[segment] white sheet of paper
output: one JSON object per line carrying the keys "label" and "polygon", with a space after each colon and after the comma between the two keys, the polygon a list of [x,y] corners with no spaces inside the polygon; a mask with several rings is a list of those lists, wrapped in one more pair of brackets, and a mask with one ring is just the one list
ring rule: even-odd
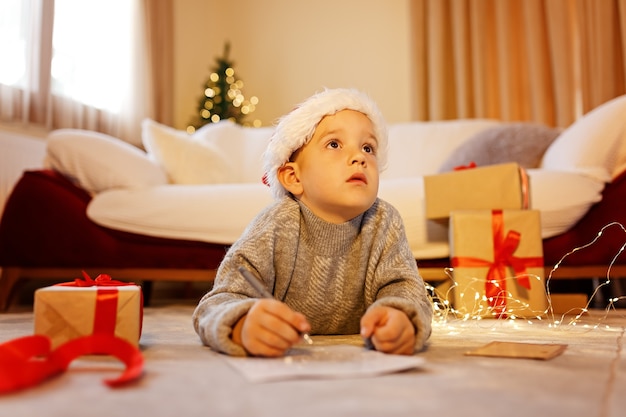
{"label": "white sheet of paper", "polygon": [[299,346],[289,351],[286,356],[279,358],[226,357],[227,362],[240,372],[251,382],[265,382],[292,379],[313,378],[328,379],[366,377],[408,370],[418,368],[424,364],[424,358],[417,356],[391,355],[357,346],[347,345],[331,345],[317,346]]}

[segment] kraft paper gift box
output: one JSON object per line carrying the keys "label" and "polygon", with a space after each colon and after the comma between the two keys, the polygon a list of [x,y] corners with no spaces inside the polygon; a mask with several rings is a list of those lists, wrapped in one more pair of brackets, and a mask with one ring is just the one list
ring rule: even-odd
{"label": "kraft paper gift box", "polygon": [[547,298],[544,273],[540,215],[537,210],[463,210],[451,212],[450,221],[450,255],[454,285],[453,291],[454,295],[453,307],[459,315],[466,317],[519,317],[530,318],[544,316],[547,310]]}
{"label": "kraft paper gift box", "polygon": [[78,286],[55,285],[36,290],[34,302],[34,334],[47,335],[51,340],[52,349],[72,339],[97,333],[108,333],[125,340],[133,345],[138,346],[141,331],[143,302],[140,286],[134,285]]}
{"label": "kraft paper gift box", "polygon": [[529,207],[529,184],[526,172],[516,163],[499,164],[458,170],[424,177],[425,211],[427,219],[447,219],[452,211],[457,210],[506,209],[524,209]]}

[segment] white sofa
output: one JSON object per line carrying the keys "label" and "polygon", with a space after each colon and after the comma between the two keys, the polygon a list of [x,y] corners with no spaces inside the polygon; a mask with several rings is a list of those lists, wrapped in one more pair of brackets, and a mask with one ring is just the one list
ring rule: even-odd
{"label": "white sofa", "polygon": [[[191,134],[147,120],[143,124],[144,151],[109,136],[78,130],[57,130],[48,135],[47,165],[69,177],[93,195],[87,211],[88,217],[98,224],[114,229],[151,236],[229,244],[237,238],[252,218],[272,200],[268,188],[262,184],[262,153],[274,128],[245,128],[226,121],[206,126]],[[381,178],[379,196],[397,206],[404,220],[409,241],[416,259],[446,258],[449,254],[446,228],[424,220],[423,176],[475,161],[479,165],[516,160],[526,167],[530,178],[531,207],[541,212],[543,238],[547,238],[564,232],[577,222],[595,202],[601,201],[604,185],[626,167],[626,130],[623,116],[626,112],[626,95],[598,107],[562,132],[528,123],[506,123],[494,120],[464,120],[394,124],[389,126],[389,163]]]}

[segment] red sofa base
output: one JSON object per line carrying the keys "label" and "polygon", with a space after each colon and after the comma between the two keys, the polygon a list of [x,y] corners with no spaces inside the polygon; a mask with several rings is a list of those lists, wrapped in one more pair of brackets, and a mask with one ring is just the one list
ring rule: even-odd
{"label": "red sofa base", "polygon": [[81,276],[81,269],[93,276],[106,272],[116,279],[148,282],[156,280],[181,281],[213,280],[216,270],[227,250],[227,246],[202,242],[158,238],[117,231],[99,226],[86,217],[86,207],[92,197],[59,173],[50,170],[26,171],[14,188],[6,204],[0,224],[0,264],[2,271],[0,282],[0,311],[6,311],[16,282],[24,278],[63,280],[69,281]]}
{"label": "red sofa base", "polygon": [[[105,272],[116,279],[132,281],[212,281],[228,246],[201,242],[158,238],[123,232],[99,226],[87,218],[86,211],[91,196],[59,173],[49,170],[25,171],[14,188],[6,204],[0,226],[0,265],[2,272],[0,279],[0,311],[6,311],[16,283],[25,278],[60,280],[70,280],[81,276],[81,270],[86,270],[92,277]],[[605,187],[602,201],[594,205],[582,219],[566,233],[543,241],[546,278],[558,262],[560,267],[551,275],[554,280],[610,277],[615,278],[626,277],[626,257],[620,252],[626,241],[626,233],[620,225],[626,225],[626,172]],[[439,281],[447,279],[445,271],[449,259],[417,260],[421,272],[426,281]],[[593,240],[603,228],[613,222],[618,224],[606,228],[595,244],[576,251],[560,263],[562,257],[573,249],[585,246]],[[609,266],[615,258],[615,262],[609,272]]]}

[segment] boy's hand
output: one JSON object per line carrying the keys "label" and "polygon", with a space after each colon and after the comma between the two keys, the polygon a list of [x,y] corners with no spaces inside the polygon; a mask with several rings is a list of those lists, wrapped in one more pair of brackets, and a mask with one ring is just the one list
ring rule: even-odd
{"label": "boy's hand", "polygon": [[252,307],[247,314],[238,321],[233,330],[232,338],[234,342],[240,344],[250,355],[273,357],[282,356],[287,350],[300,341],[302,332],[310,332],[310,326],[304,315],[295,312],[282,302],[272,299],[259,299]]}
{"label": "boy's hand", "polygon": [[387,353],[395,354],[412,355],[414,352],[415,338],[415,330],[413,324],[405,313],[395,308],[384,306],[379,306],[368,309],[361,320],[361,336],[365,338],[370,338],[376,350]]}

